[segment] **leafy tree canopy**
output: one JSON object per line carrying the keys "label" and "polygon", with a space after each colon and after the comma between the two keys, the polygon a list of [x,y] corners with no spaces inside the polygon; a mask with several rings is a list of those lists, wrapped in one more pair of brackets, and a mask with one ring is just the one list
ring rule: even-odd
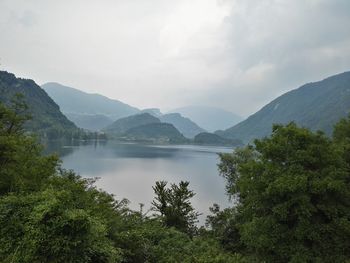
{"label": "leafy tree canopy", "polygon": [[190,200],[195,194],[193,191],[188,189],[189,182],[180,181],[179,185],[171,184],[170,188],[167,188],[167,182],[163,181],[158,181],[153,188],[156,195],[155,199],[152,203],[153,209],[161,214],[163,220],[165,225],[169,227],[174,227],[183,232],[193,235],[196,229],[195,224],[199,215],[195,210],[191,204]]}
{"label": "leafy tree canopy", "polygon": [[[220,154],[221,160],[219,167],[221,173],[227,180],[227,192],[237,203],[236,225],[239,231],[239,235],[246,248],[246,253],[254,255],[257,259],[269,262],[343,262],[350,258],[350,181],[349,164],[344,157],[343,148],[320,132],[314,133],[306,129],[297,127],[293,122],[285,126],[275,125],[271,137],[259,140],[255,140],[254,144],[241,149],[235,150],[233,154]],[[348,136],[349,120],[343,120],[336,126],[335,135],[336,140]]]}
{"label": "leafy tree canopy", "polygon": [[111,195],[94,187],[94,179],[82,179],[72,171],[61,169],[60,162],[56,156],[43,156],[41,147],[35,139],[26,134],[23,128],[26,106],[19,101],[14,101],[11,108],[6,108],[0,103],[0,262],[7,262],[102,262],[210,262],[214,263],[227,262],[244,262],[242,256],[224,251],[215,239],[208,237],[192,236],[197,215],[194,211],[189,200],[195,194],[188,189],[188,182],[182,182],[167,189],[163,183],[158,186],[160,193],[165,193],[165,202],[167,206],[162,218],[151,218],[129,209],[127,200],[118,201]]}

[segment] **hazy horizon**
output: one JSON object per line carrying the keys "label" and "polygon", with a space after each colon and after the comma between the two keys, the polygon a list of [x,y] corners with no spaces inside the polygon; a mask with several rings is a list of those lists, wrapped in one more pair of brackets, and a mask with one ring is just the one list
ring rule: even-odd
{"label": "hazy horizon", "polygon": [[121,0],[85,1],[81,0],[53,2],[49,1],[1,0],[0,5],[0,27],[2,38],[0,45],[0,69],[9,71],[21,77],[34,79],[38,83],[55,82],[90,93],[97,93],[139,108],[160,108],[163,112],[188,105],[200,105],[217,107],[230,111],[243,117],[250,115],[281,94],[309,82],[319,81],[329,76],[350,70],[350,1],[343,0],[281,1],[198,0],[188,1],[129,1]]}

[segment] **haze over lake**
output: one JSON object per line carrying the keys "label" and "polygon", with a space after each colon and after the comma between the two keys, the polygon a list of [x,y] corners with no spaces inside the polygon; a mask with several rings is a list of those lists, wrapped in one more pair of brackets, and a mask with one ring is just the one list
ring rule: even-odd
{"label": "haze over lake", "polygon": [[107,142],[91,142],[81,145],[50,145],[49,151],[58,151],[61,156],[63,162],[62,166],[67,169],[72,169],[84,177],[100,177],[96,185],[110,193],[114,194],[117,199],[128,198],[131,202],[130,207],[134,209],[139,209],[139,203],[145,204],[145,211],[149,208],[154,195],[152,187],[157,180],[164,180],[170,183],[177,183],[182,180],[190,182],[190,187],[196,194],[192,202],[194,206],[199,212],[203,214],[200,220],[203,224],[205,216],[209,213],[209,208],[213,203],[217,203],[224,208],[229,205],[228,199],[225,193],[225,182],[223,178],[218,175],[217,164],[219,160],[217,152],[229,152],[233,149],[222,147],[196,146],[190,145],[161,145],[123,144],[111,141]]}

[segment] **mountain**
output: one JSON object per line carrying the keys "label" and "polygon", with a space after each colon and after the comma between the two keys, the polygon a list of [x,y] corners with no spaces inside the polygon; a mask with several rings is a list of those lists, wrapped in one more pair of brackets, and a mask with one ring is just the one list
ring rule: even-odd
{"label": "mountain", "polygon": [[149,109],[144,109],[140,112],[143,113],[148,113],[154,116],[154,117],[158,117],[157,118],[163,115],[160,110],[161,109],[155,108],[147,108]]}
{"label": "mountain", "polygon": [[8,105],[16,93],[20,93],[24,95],[24,99],[29,108],[29,112],[32,116],[32,120],[28,121],[25,126],[30,131],[34,131],[40,135],[49,133],[51,135],[62,133],[69,131],[76,131],[77,127],[62,114],[58,105],[50,98],[46,92],[31,79],[27,79],[17,78],[14,74],[4,71],[0,71],[0,101]]}
{"label": "mountain", "polygon": [[198,125],[204,129],[211,132],[228,128],[242,120],[242,118],[235,114],[231,112],[218,108],[214,107],[200,106],[188,106],[186,107],[178,108],[171,111],[171,113],[179,113],[183,116],[189,118],[193,121]]}
{"label": "mountain", "polygon": [[78,127],[92,131],[97,131],[101,130],[101,128],[105,127],[113,123],[113,120],[105,115],[97,114],[92,115],[86,114],[66,113],[67,118],[75,123]]}
{"label": "mountain", "polygon": [[174,113],[162,114],[162,112],[157,108],[148,108],[150,109],[145,109],[140,112],[144,113],[148,113],[160,119],[162,121],[160,122],[168,123],[172,124],[177,129],[186,137],[191,139],[192,138],[196,135],[202,132],[205,132],[205,130],[197,125],[197,124],[190,119],[182,116],[182,115],[178,113]]}
{"label": "mountain", "polygon": [[216,132],[220,135],[229,138],[238,138],[246,142],[248,142],[255,138],[260,138],[270,134],[273,123],[285,124],[293,121],[301,126],[309,128],[314,131],[319,130],[324,131],[327,135],[331,135],[334,124],[344,117],[348,115],[350,111],[350,72],[344,72],[344,73],[329,77],[321,81],[306,84],[296,89],[286,93],[272,101],[247,119],[236,125],[224,131]]}
{"label": "mountain", "polygon": [[151,123],[132,128],[126,131],[126,136],[131,139],[136,140],[141,140],[160,143],[183,143],[188,141],[172,124],[166,123]]}
{"label": "mountain", "polygon": [[191,135],[187,138],[193,138],[197,134],[204,131],[190,120],[181,116],[179,113],[162,115],[158,118],[151,114],[153,111],[150,113],[143,113],[130,116],[120,119],[103,129],[107,134],[111,134],[118,138],[127,138],[130,140],[147,140],[152,141],[159,140],[162,142],[183,142],[188,141],[183,135],[185,130],[187,135]]}
{"label": "mountain", "polygon": [[160,123],[160,120],[157,118],[148,113],[140,113],[142,114],[138,114],[123,118],[119,119],[103,129],[106,133],[116,134],[121,135],[123,134],[130,129],[135,127],[153,123]]}
{"label": "mountain", "polygon": [[[107,118],[113,121],[123,117],[129,116],[141,112],[136,108],[132,107],[124,103],[117,100],[114,100],[98,94],[94,94],[86,93],[76,89],[62,85],[58,83],[50,82],[41,86],[60,107],[63,113],[69,116],[74,116],[74,122],[82,128],[94,128],[94,130],[99,130],[107,125],[104,125]],[[101,125],[97,124],[101,123]]]}
{"label": "mountain", "polygon": [[199,134],[194,137],[194,143],[197,144],[203,145],[228,146],[238,146],[243,145],[243,142],[241,140],[237,139],[230,139],[224,138],[216,134],[204,132]]}
{"label": "mountain", "polygon": [[185,137],[189,138],[193,138],[198,134],[202,132],[205,132],[205,130],[198,126],[198,125],[188,118],[181,116],[181,114],[177,113],[168,113],[170,114],[165,114],[159,117],[161,121],[165,123],[169,123],[175,126]]}

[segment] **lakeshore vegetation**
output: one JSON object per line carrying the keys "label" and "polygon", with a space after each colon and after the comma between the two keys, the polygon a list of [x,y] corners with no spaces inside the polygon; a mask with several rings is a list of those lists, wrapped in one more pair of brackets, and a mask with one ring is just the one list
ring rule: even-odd
{"label": "lakeshore vegetation", "polygon": [[275,125],[271,136],[257,140],[253,144],[240,148],[229,154],[221,154],[218,169],[227,182],[226,187],[228,197],[235,201],[233,207],[222,210],[215,204],[210,209],[212,213],[206,220],[206,226],[197,227],[198,214],[191,204],[191,199],[195,194],[190,188],[189,181],[169,185],[165,182],[156,182],[153,188],[155,195],[150,213],[144,213],[142,205],[139,212],[129,209],[127,199],[115,200],[113,196],[95,187],[94,180],[82,178],[73,172],[62,169],[59,158],[53,155],[44,156],[40,145],[35,138],[25,133],[24,124],[28,118],[25,104],[18,98],[10,106],[0,105],[0,258],[1,262],[346,262],[350,257],[350,118],[343,119],[336,124],[332,139],[319,132],[314,132],[291,123],[287,125]]}

